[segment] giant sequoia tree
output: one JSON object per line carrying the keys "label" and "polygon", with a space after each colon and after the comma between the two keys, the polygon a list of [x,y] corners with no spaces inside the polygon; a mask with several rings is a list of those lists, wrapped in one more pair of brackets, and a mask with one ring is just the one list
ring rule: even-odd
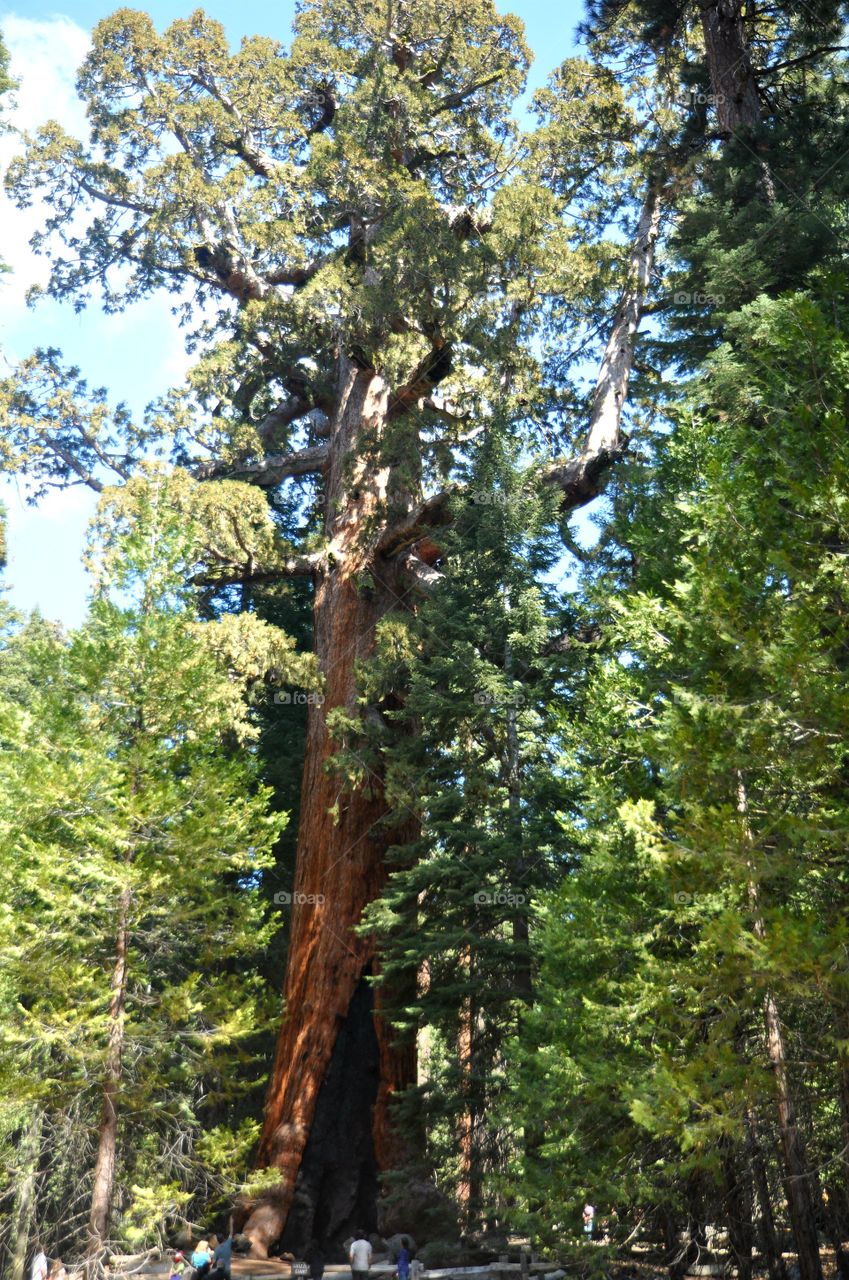
{"label": "giant sequoia tree", "polygon": [[[337,1238],[357,1217],[374,1218],[378,1173],[403,1163],[390,1103],[415,1077],[415,1044],[394,1032],[378,1006],[396,994],[368,983],[380,970],[373,936],[353,928],[386,884],[392,849],[415,838],[410,821],[389,811],[380,761],[349,775],[338,764],[351,714],[378,719],[404,696],[399,688],[377,705],[361,706],[357,665],[372,654],[379,619],[409,608],[439,578],[439,528],[451,519],[461,462],[496,415],[519,424],[537,476],[557,489],[564,512],[592,498],[622,447],[620,421],[659,229],[664,167],[644,160],[658,130],[640,126],[609,75],[579,94],[574,67],[551,91],[562,105],[540,148],[528,150],[509,117],[528,62],[520,25],[484,0],[358,6],[331,0],[306,0],[289,53],[269,39],[249,38],[232,54],[221,29],[200,11],[158,36],[145,14],[123,9],[99,25],[79,79],[92,134],[84,145],[49,122],[9,176],[17,200],[46,196],[53,212],[37,245],[53,259],[48,293],[82,308],[97,292],[112,311],[162,288],[171,292],[202,354],[186,390],[172,394],[137,427],[61,366],[57,352],[39,352],[5,390],[6,464],[27,471],[35,485],[121,483],[168,436],[187,484],[206,491],[204,564],[195,577],[221,600],[229,588],[305,576],[314,584],[314,643],[325,695],[310,706],[283,1020],[270,1086],[260,1159],[281,1171],[277,1188],[253,1210],[246,1228],[260,1254],[282,1234],[298,1178],[310,1203],[307,1227]],[[595,394],[563,400],[547,386],[535,336],[548,323],[576,359],[599,330],[609,338]],[[306,533],[296,546],[284,540],[264,499],[294,478],[304,487]],[[630,210],[631,251],[619,242],[598,256],[590,243],[611,219]],[[561,215],[577,199],[590,209],[589,232]]]}
{"label": "giant sequoia tree", "polygon": [[[158,35],[145,15],[124,9],[99,25],[79,80],[92,131],[85,145],[48,123],[9,176],[17,200],[46,196],[53,212],[37,245],[53,259],[48,292],[81,307],[97,295],[113,311],[162,288],[171,292],[201,358],[188,379],[137,425],[87,389],[51,350],[37,354],[3,390],[3,461],[41,486],[127,482],[153,450],[171,449],[181,503],[200,506],[204,535],[193,575],[216,609],[249,607],[251,589],[298,577],[311,583],[322,695],[310,704],[283,1015],[259,1158],[279,1171],[279,1182],[251,1211],[246,1230],[261,1254],[295,1218],[298,1232],[339,1239],[356,1218],[374,1221],[379,1173],[404,1165],[392,1100],[415,1080],[415,1043],[384,1015],[408,1002],[422,948],[382,966],[374,935],[359,926],[366,908],[384,896],[383,920],[401,855],[419,841],[417,806],[398,806],[398,775],[419,750],[411,742],[428,676],[364,676],[385,618],[414,610],[447,572],[463,576],[463,477],[483,475],[481,443],[500,432],[513,441],[528,491],[545,484],[564,514],[594,497],[623,449],[621,422],[645,299],[677,313],[673,357],[684,364],[718,342],[726,314],[757,293],[801,280],[840,224],[837,182],[816,193],[809,218],[791,193],[810,176],[798,158],[820,149],[833,174],[842,142],[817,67],[836,38],[836,6],[748,10],[731,0],[698,6],[649,0],[593,6],[588,27],[594,61],[565,63],[538,99],[539,129],[525,138],[510,118],[528,60],[519,25],[485,0],[390,0],[364,7],[336,0],[303,0],[291,49],[254,37],[232,54],[219,27],[199,12]],[[449,590],[417,620],[417,654],[433,658],[444,638],[428,621],[472,602],[467,621],[497,617],[494,636],[472,636],[488,679],[498,686],[514,674],[509,592],[493,614],[472,593]],[[675,301],[653,283],[662,207],[688,196],[676,264],[687,281]],[[501,780],[513,819],[520,813],[515,764],[523,725],[508,720]],[[594,393],[582,396],[575,370],[607,338]],[[446,719],[446,736],[477,719],[471,686]],[[465,926],[467,889],[457,853],[450,917]],[[303,512],[303,535],[289,538],[269,496]],[[506,582],[482,557],[470,576],[479,595]],[[476,809],[497,825],[497,792]],[[433,838],[443,855],[458,834],[448,828]],[[430,871],[406,867],[408,886],[426,882]],[[475,780],[461,749],[454,775]],[[512,958],[528,952],[525,919]],[[618,219],[628,238],[603,239]]]}

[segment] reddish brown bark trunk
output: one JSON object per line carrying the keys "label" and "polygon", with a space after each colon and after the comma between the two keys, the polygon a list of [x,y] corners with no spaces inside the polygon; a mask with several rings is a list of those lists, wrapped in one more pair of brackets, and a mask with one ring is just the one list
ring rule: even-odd
{"label": "reddish brown bark trunk", "polygon": [[[324,680],[324,702],[309,709],[290,937],[284,992],[284,1016],[269,1088],[259,1161],[281,1171],[278,1190],[255,1208],[245,1227],[256,1256],[263,1256],[284,1229],[337,1040],[365,974],[376,972],[375,939],[355,933],[365,907],[379,896],[387,876],[387,848],[410,838],[410,832],[390,827],[381,776],[364,762],[365,779],[350,787],[330,762],[341,746],[329,721],[334,710],[357,713],[357,664],[373,654],[377,623],[391,610],[403,607],[407,587],[391,564],[375,565],[366,537],[385,497],[390,473],[380,462],[379,449],[387,413],[387,389],[375,374],[343,361],[337,411],[332,427],[330,465],[326,481],[327,529],[330,545],[329,569],[317,579],[314,604],[315,648]],[[390,1114],[393,1096],[415,1082],[415,1041],[400,1042],[379,1011],[386,995],[378,989],[373,1027],[378,1068],[372,1097],[364,1084],[359,1110],[369,1109],[371,1151],[362,1152],[363,1176],[398,1166],[400,1153]],[[336,1210],[337,1223],[322,1223],[321,1233],[329,1233],[344,1220],[345,1205]],[[353,1188],[347,1194],[352,1214],[363,1206]],[[370,1020],[373,1014],[358,1007],[358,1017]],[[369,1051],[361,1038],[359,1051],[360,1057]]]}
{"label": "reddish brown bark trunk", "polygon": [[752,129],[760,123],[761,115],[760,99],[742,19],[742,7],[738,0],[712,0],[701,8],[703,36],[720,132],[729,136],[741,127]]}
{"label": "reddish brown bark trunk", "polygon": [[785,1172],[785,1182],[789,1213],[798,1256],[801,1280],[822,1280],[822,1275],[813,1199],[811,1194],[809,1168],[802,1138],[799,1130],[787,1072],[783,1034],[776,1002],[770,993],[765,1000],[765,1020],[768,1056],[773,1073],[779,1129]]}
{"label": "reddish brown bark trunk", "polygon": [[98,1149],[95,1166],[88,1232],[87,1269],[90,1275],[96,1272],[101,1261],[108,1235],[114,1186],[118,1123],[117,1100],[122,1080],[128,953],[128,923],[131,891],[125,889],[120,898],[118,928],[111,985],[108,1044],[104,1076]]}
{"label": "reddish brown bark trunk", "polygon": [[[702,30],[715,105],[719,132],[726,138],[743,131],[752,134],[760,124],[762,117],[760,96],[743,21],[743,7],[739,0],[708,0],[701,8]],[[770,168],[764,159],[760,159],[760,193],[767,204],[775,201],[775,188]]]}
{"label": "reddish brown bark trunk", "polygon": [[[480,1150],[481,1100],[478,1095],[477,1082],[481,1076],[476,1061],[478,1054],[477,1002],[472,992],[464,997],[460,1006],[457,1042],[457,1056],[462,1074],[461,1088],[465,1106],[459,1117],[457,1132],[460,1170],[457,1192],[466,1231],[472,1231],[477,1227],[481,1206],[481,1169]],[[475,961],[473,951],[467,947],[462,960],[470,984]]]}
{"label": "reddish brown bark trunk", "polygon": [[[391,553],[407,545],[402,538],[384,537],[385,558],[376,552],[387,499],[402,507],[414,499],[408,490],[415,457],[407,456],[394,474],[381,455],[390,415],[388,388],[375,373],[341,357],[335,407],[331,420],[325,490],[328,567],[317,579],[315,601],[315,650],[326,681],[324,704],[309,711],[289,950],[284,991],[285,1010],[270,1083],[259,1159],[280,1170],[279,1188],[254,1207],[244,1228],[256,1256],[264,1256],[286,1227],[320,1101],[343,1024],[348,1041],[349,1009],[365,973],[377,969],[374,941],[353,933],[367,904],[378,896],[386,880],[386,849],[412,839],[413,823],[405,833],[389,831],[381,778],[371,775],[365,784],[348,789],[328,765],[337,748],[327,716],[337,708],[353,713],[357,708],[356,663],[372,655],[377,622],[390,610],[406,606],[412,585]],[[660,184],[653,179],[649,187],[623,293],[596,390],[586,446],[580,457],[552,470],[548,479],[563,486],[573,507],[594,497],[601,472],[610,465],[620,444],[619,428],[633,352],[634,335],[643,309],[660,223]],[[360,1108],[373,1106],[370,1154],[378,1171],[400,1168],[405,1152],[392,1123],[391,1098],[416,1082],[415,1043],[399,1043],[379,1011],[388,994],[378,987],[373,1027],[379,1063],[373,1103],[363,1087]],[[400,438],[396,397],[393,427],[396,449]],[[313,1233],[333,1235],[325,1221]],[[311,1232],[315,1212],[306,1211]]]}

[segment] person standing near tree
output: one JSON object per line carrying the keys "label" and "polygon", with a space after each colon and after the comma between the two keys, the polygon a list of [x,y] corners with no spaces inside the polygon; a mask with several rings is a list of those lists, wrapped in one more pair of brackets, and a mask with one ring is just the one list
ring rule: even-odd
{"label": "person standing near tree", "polygon": [[47,1280],[48,1274],[48,1260],[40,1244],[39,1244],[32,1264],[31,1273],[31,1280]]}
{"label": "person standing near tree", "polygon": [[212,1253],[208,1240],[202,1240],[198,1245],[196,1249],[191,1256],[191,1264],[195,1269],[198,1275],[199,1279],[206,1276],[211,1269],[212,1261]]}
{"label": "person standing near tree", "polygon": [[349,1251],[349,1258],[353,1280],[367,1280],[372,1258],[372,1247],[362,1230],[358,1229]]}
{"label": "person standing near tree", "polygon": [[213,1255],[213,1267],[209,1277],[215,1276],[219,1280],[231,1280],[231,1271],[233,1244],[232,1236],[229,1236],[215,1247]]}
{"label": "person standing near tree", "polygon": [[587,1201],[584,1206],[582,1214],[583,1230],[588,1239],[592,1239],[594,1227],[595,1208]]}
{"label": "person standing near tree", "polygon": [[169,1280],[181,1280],[188,1268],[188,1263],[183,1252],[178,1250],[174,1255],[170,1269]]}

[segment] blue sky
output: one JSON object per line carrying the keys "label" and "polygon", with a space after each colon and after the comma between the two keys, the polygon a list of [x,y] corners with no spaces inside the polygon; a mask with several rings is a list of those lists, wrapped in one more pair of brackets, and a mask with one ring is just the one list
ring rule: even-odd
{"label": "blue sky", "polygon": [[[103,316],[95,307],[76,316],[70,306],[45,301],[30,309],[24,302],[25,289],[43,277],[45,264],[30,253],[26,242],[44,214],[37,208],[21,214],[0,196],[0,243],[14,271],[0,281],[0,361],[7,369],[37,346],[60,346],[67,360],[76,364],[91,385],[108,387],[111,399],[124,401],[139,415],[146,403],[180,380],[189,364],[175,319],[164,296],[139,304],[119,316]],[[26,505],[20,484],[12,480],[0,481],[0,495],[8,508],[10,563],[5,578],[8,600],[22,610],[36,609],[73,627],[85,613],[87,584],[81,562],[86,526],[94,507],[94,496],[81,489],[52,494],[34,507]],[[84,55],[93,24],[119,6],[104,0],[68,0],[58,6],[48,0],[25,0],[27,5],[0,7],[0,23],[12,56],[12,73],[21,80],[12,124],[30,130],[49,117],[59,118],[70,131],[84,137],[84,117],[73,90],[75,70]],[[574,31],[583,14],[583,0],[519,0],[499,6],[517,13],[525,22],[527,39],[535,55],[528,91],[542,84],[552,69],[575,50]],[[234,45],[245,34],[263,33],[287,41],[295,0],[282,0],[274,6],[255,0],[210,0],[201,7],[223,23]],[[198,7],[190,1],[159,0],[144,6],[160,28]],[[4,169],[20,143],[13,137],[0,138],[0,164]]]}

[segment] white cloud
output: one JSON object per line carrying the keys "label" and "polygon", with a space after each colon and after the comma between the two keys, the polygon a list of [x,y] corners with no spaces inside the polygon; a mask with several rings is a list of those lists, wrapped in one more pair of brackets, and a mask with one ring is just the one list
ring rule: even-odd
{"label": "white cloud", "polygon": [[[11,56],[10,71],[20,84],[14,95],[14,107],[8,116],[15,131],[33,130],[50,118],[58,119],[67,131],[81,138],[87,134],[84,108],[75,91],[76,73],[89,47],[90,35],[70,19],[61,16],[39,21],[12,14],[4,17],[0,23]],[[4,192],[0,192],[0,243],[3,259],[14,269],[0,283],[0,299],[4,322],[4,341],[7,345],[13,334],[8,326],[22,313],[26,290],[35,283],[43,283],[47,274],[47,261],[33,254],[28,242],[32,233],[44,223],[45,206],[39,201],[27,210],[18,210]],[[14,155],[22,150],[21,138],[13,133],[0,137],[0,167],[4,173]]]}

